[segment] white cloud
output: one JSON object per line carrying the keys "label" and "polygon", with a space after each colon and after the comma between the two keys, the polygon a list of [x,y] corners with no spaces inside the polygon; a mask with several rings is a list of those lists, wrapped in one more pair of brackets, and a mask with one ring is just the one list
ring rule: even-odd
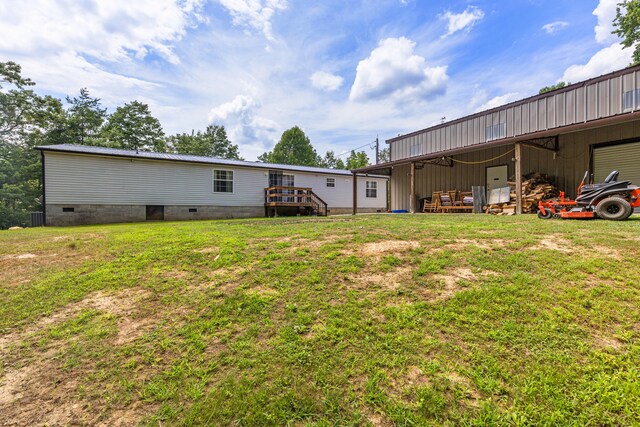
{"label": "white cloud", "polygon": [[251,96],[247,95],[238,95],[231,101],[220,105],[210,110],[208,117],[209,123],[221,124],[225,126],[228,132],[230,140],[235,143],[240,145],[242,154],[249,157],[256,157],[269,149],[278,136],[279,125],[274,121],[256,114],[260,106],[259,102]]}
{"label": "white cloud", "polygon": [[570,82],[577,82],[601,75],[627,67],[632,61],[633,50],[628,49],[624,49],[620,43],[615,43],[599,51],[585,64],[581,65],[573,65],[566,70],[561,81]]}
{"label": "white cloud", "polygon": [[405,102],[424,100],[428,97],[444,93],[448,79],[446,66],[428,67],[425,58],[414,54],[415,43],[407,38],[402,37],[385,39],[373,50],[368,58],[359,62],[354,83],[350,93],[350,101],[367,101],[391,98]]}
{"label": "white cloud", "polygon": [[617,36],[612,34],[613,29],[614,31],[613,21],[616,15],[617,3],[621,0],[601,0],[593,13],[598,19],[598,23],[595,29],[595,37],[597,42],[603,44],[609,44],[617,40]]}
{"label": "white cloud", "polygon": [[342,86],[343,82],[343,78],[337,75],[336,75],[322,71],[316,71],[310,78],[312,85],[316,88],[323,90],[330,91],[334,91],[338,89]]}
{"label": "white cloud", "polygon": [[487,110],[504,105],[515,100],[519,99],[520,95],[517,93],[513,92],[509,93],[503,95],[497,96],[491,99],[479,107],[478,111],[482,111]]}
{"label": "white cloud", "polygon": [[287,9],[287,0],[220,0],[220,3],[228,10],[232,17],[234,25],[240,26],[253,29],[263,33],[266,39],[270,41],[274,40],[271,20],[276,11]]}
{"label": "white cloud", "polygon": [[456,14],[448,11],[440,15],[440,19],[447,21],[447,32],[444,37],[449,36],[461,30],[469,29],[478,21],[484,18],[484,12],[479,8],[475,6],[468,6],[463,12]]}
{"label": "white cloud", "polygon": [[139,1],[115,0],[96,2],[53,2],[45,0],[24,0],[18,8],[9,1],[0,6],[0,26],[3,34],[12,36],[0,38],[0,51],[20,54],[27,52],[35,55],[45,53],[75,52],[91,56],[104,61],[120,61],[132,56],[142,58],[153,52],[174,64],[179,63],[179,58],[173,50],[173,44],[183,37],[188,27],[203,20],[200,10],[202,0],[181,2],[174,0],[143,0]]}
{"label": "white cloud", "polygon": [[107,105],[118,105],[130,97],[131,92],[142,93],[158,90],[161,85],[132,77],[111,73],[102,69],[96,65],[89,62],[81,56],[72,52],[63,52],[58,55],[51,55],[46,58],[47,66],[42,67],[42,58],[27,57],[19,59],[19,63],[23,66],[25,74],[37,82],[46,82],[46,88],[50,91],[67,94],[75,93],[82,87],[90,88],[91,95],[100,97]]}
{"label": "white cloud", "polygon": [[569,23],[565,21],[556,21],[544,25],[542,28],[547,34],[552,34],[567,27]]}
{"label": "white cloud", "polygon": [[614,28],[612,22],[615,17],[618,0],[601,0],[593,13],[598,18],[598,22],[595,28],[595,38],[596,42],[608,45],[595,53],[585,64],[579,64],[573,65],[566,69],[561,80],[567,82],[576,82],[595,77],[627,67],[632,61],[633,50],[624,48],[619,42],[619,38],[611,33]]}

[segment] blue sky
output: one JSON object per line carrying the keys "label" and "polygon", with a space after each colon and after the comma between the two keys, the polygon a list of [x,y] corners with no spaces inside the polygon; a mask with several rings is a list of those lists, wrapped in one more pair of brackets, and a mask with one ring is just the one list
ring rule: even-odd
{"label": "blue sky", "polygon": [[208,123],[223,124],[245,158],[252,160],[274,146],[283,131],[295,125],[303,128],[320,154],[332,149],[338,154],[371,142],[379,135],[381,140],[439,123],[443,116],[449,120],[534,94],[542,87],[562,80],[575,82],[621,68],[631,62],[631,51],[621,49],[618,39],[610,34],[617,0],[420,1],[416,0],[309,1],[297,0],[128,0],[92,1],[0,0],[0,61],[14,60],[22,65],[24,74],[37,81],[37,91],[63,97],[86,87],[110,109],[135,99],[147,103],[168,134],[205,128]]}

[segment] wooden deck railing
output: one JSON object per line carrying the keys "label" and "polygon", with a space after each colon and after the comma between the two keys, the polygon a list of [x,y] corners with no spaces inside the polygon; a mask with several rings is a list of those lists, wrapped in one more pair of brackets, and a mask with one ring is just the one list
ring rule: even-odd
{"label": "wooden deck railing", "polygon": [[271,186],[265,189],[265,206],[270,207],[302,207],[309,208],[318,215],[327,216],[327,203],[314,193],[311,188],[303,187]]}

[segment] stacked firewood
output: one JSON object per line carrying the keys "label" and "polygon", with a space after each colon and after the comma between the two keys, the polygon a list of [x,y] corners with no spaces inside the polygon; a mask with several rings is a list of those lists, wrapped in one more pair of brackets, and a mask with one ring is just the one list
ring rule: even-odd
{"label": "stacked firewood", "polygon": [[[551,179],[548,175],[540,173],[532,173],[524,176],[522,187],[522,193],[523,213],[532,213],[537,212],[538,205],[541,200],[553,198],[559,196],[559,191],[553,184]],[[511,188],[510,199],[509,203],[497,204],[492,204],[485,207],[485,212],[497,215],[513,215],[516,211],[516,201],[515,182],[507,182]]]}

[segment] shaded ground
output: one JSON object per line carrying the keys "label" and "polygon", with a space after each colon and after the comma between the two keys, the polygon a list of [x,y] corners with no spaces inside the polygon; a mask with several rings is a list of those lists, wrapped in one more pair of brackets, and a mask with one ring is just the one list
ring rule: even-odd
{"label": "shaded ground", "polygon": [[534,217],[495,217],[464,215],[387,215],[318,219],[287,218],[259,220],[139,224],[92,227],[32,229],[0,232],[0,426],[50,425],[362,425],[635,425],[640,418],[640,284],[637,273],[640,217],[624,222],[541,221]]}

